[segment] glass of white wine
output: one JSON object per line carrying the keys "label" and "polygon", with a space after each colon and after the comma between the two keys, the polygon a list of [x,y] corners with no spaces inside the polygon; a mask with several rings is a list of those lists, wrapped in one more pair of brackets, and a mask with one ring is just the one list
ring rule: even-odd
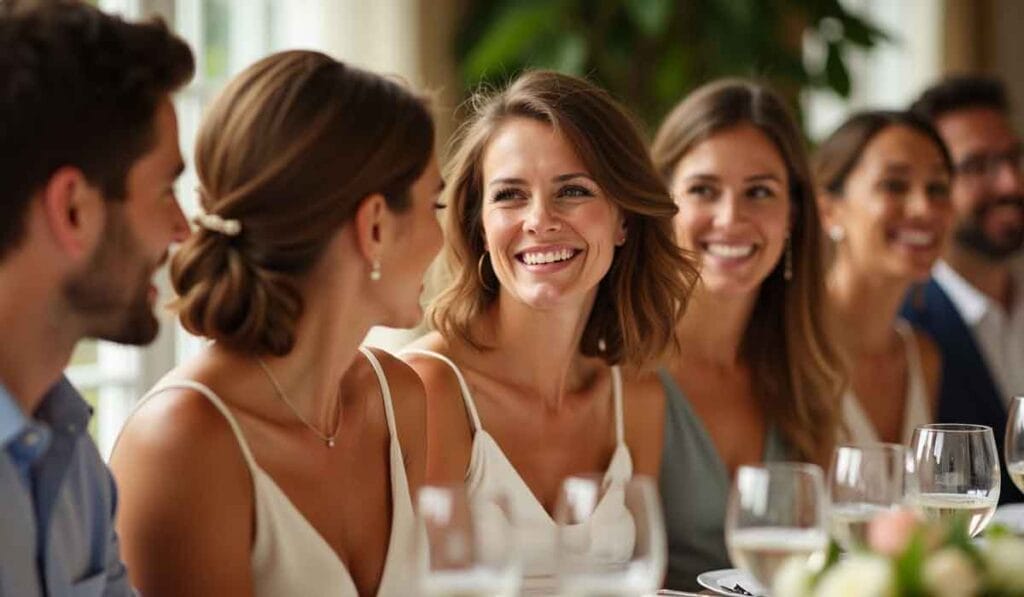
{"label": "glass of white wine", "polygon": [[563,597],[624,596],[652,595],[661,586],[667,565],[667,543],[659,495],[654,481],[648,477],[636,476],[624,484],[614,483],[600,475],[574,475],[566,478],[562,483],[554,511],[554,518],[557,524],[556,552],[559,595]]}
{"label": "glass of white wine", "polygon": [[508,514],[508,505],[505,497],[470,498],[462,483],[447,485],[428,485],[421,487],[417,495],[417,517],[420,525],[416,550],[420,591],[415,594],[436,597],[513,597],[518,595],[522,576],[521,563]]}
{"label": "glass of white wine", "polygon": [[1020,491],[1024,492],[1024,396],[1015,396],[1010,410],[1005,433],[1005,443],[1004,447],[1007,470],[1009,476]]}
{"label": "glass of white wine", "polygon": [[798,463],[769,463],[757,466],[741,466],[738,470],[729,496],[725,524],[725,538],[730,557],[734,565],[752,575],[762,586],[770,587],[777,571],[792,560],[814,569],[820,567],[824,562],[828,544],[824,483],[822,469],[814,464]]}
{"label": "glass of white wine", "polygon": [[908,460],[907,502],[926,519],[943,521],[958,517],[965,517],[970,535],[975,537],[987,526],[996,508],[1000,492],[1000,465],[992,431],[989,426],[962,424],[933,424],[919,426],[915,429],[910,448],[912,452]]}
{"label": "glass of white wine", "polygon": [[906,466],[906,451],[903,445],[887,443],[858,445],[840,445],[834,450],[829,472],[828,484],[829,492],[829,523],[832,536],[845,551],[864,549],[867,545],[867,535],[870,522],[877,514],[901,506],[904,495],[904,474]]}

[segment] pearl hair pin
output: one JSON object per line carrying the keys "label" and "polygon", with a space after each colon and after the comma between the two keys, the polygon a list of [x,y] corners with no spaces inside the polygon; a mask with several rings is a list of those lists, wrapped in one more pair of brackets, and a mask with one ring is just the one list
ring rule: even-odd
{"label": "pearl hair pin", "polygon": [[204,213],[196,216],[193,220],[201,227],[210,231],[219,233],[229,237],[234,237],[241,233],[241,224],[239,220],[235,219],[226,219],[217,214],[208,213]]}

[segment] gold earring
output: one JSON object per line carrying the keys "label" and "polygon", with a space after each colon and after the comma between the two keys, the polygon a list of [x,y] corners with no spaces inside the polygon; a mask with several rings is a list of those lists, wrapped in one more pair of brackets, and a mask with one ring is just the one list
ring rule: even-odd
{"label": "gold earring", "polygon": [[489,252],[485,252],[481,254],[480,258],[478,261],[478,277],[482,287],[488,292],[493,293],[496,291],[488,285],[485,279],[483,271],[483,266],[485,258],[489,255]]}
{"label": "gold earring", "polygon": [[381,264],[379,259],[375,258],[373,261],[371,271],[369,275],[370,280],[376,282],[380,280],[382,276],[381,269]]}

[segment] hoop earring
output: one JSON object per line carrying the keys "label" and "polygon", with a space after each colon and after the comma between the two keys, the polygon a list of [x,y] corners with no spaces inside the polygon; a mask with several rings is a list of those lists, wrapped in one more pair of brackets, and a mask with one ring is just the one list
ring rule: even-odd
{"label": "hoop earring", "polygon": [[489,256],[489,252],[484,251],[486,252],[482,253],[478,261],[478,277],[482,287],[489,293],[494,293],[497,291],[488,285],[484,277],[483,268],[485,258]]}
{"label": "hoop earring", "polygon": [[787,237],[786,249],[784,259],[784,279],[787,283],[793,278],[793,266],[792,245],[791,238]]}

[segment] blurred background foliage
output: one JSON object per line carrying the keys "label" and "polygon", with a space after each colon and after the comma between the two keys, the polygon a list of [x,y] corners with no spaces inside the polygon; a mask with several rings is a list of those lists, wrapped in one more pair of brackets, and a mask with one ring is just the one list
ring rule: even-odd
{"label": "blurred background foliage", "polygon": [[[587,77],[606,88],[634,111],[651,132],[665,115],[688,91],[709,80],[724,76],[751,76],[771,84],[789,98],[797,112],[799,91],[810,88],[828,89],[845,98],[850,94],[851,82],[845,56],[849,47],[868,50],[893,38],[866,19],[845,9],[839,0],[473,0],[461,21],[456,47],[464,89],[468,94],[482,84],[501,85],[526,67],[547,68]],[[805,42],[818,49],[819,59],[805,59]]]}

